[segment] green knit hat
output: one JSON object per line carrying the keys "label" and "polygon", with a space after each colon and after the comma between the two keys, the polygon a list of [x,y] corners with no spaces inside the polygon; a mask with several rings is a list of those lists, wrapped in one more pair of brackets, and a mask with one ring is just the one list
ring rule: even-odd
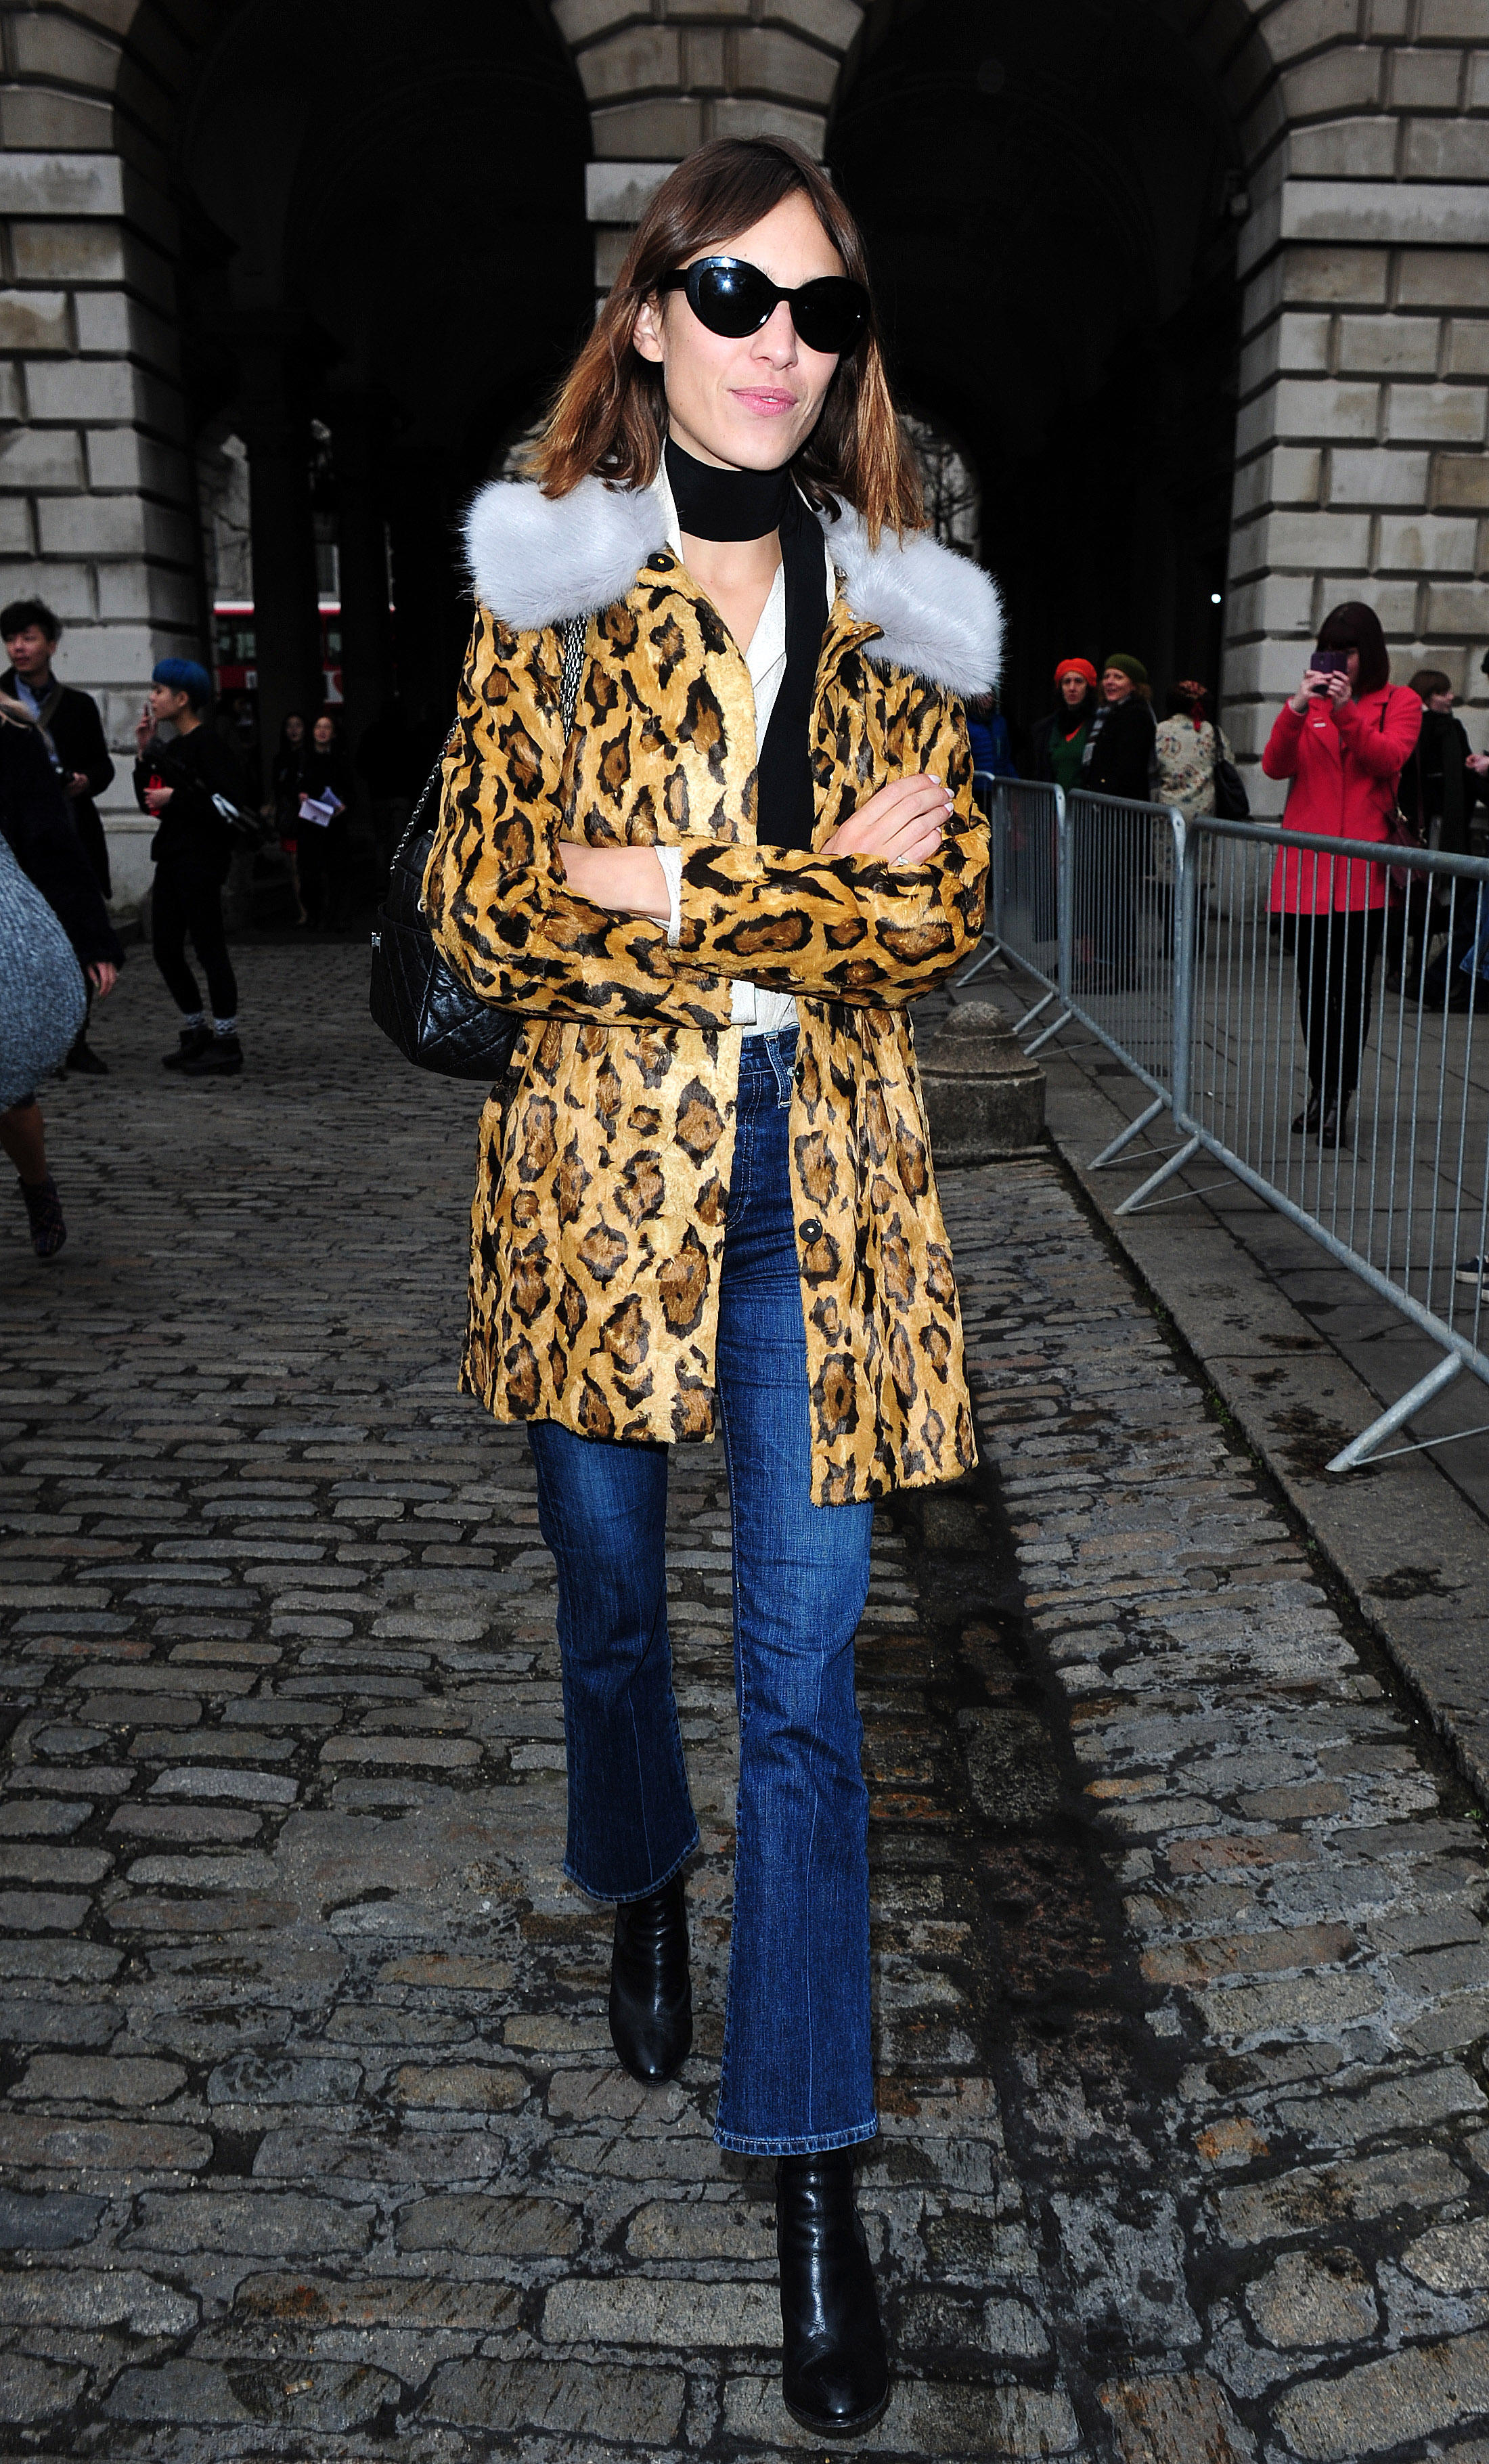
{"label": "green knit hat", "polygon": [[1134,685],[1146,686],[1149,681],[1148,671],[1142,662],[1130,654],[1123,653],[1108,654],[1104,663],[1104,673],[1106,669],[1114,669],[1126,674]]}

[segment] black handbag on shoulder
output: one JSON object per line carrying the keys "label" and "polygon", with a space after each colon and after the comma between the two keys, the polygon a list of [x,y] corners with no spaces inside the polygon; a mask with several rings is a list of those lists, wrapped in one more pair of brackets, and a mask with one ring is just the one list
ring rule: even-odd
{"label": "black handbag on shoulder", "polygon": [[1246,788],[1237,765],[1217,751],[1213,769],[1213,796],[1215,818],[1233,822],[1250,817],[1250,809]]}
{"label": "black handbag on shoulder", "polygon": [[[391,860],[386,896],[373,935],[369,1004],[373,1019],[407,1060],[418,1067],[455,1078],[491,1082],[506,1073],[523,1023],[522,1017],[480,998],[453,972],[436,947],[423,899],[423,885],[438,821],[437,796],[448,741],[416,804],[407,828]],[[564,626],[560,706],[565,741],[573,729],[587,623],[577,617]],[[436,810],[425,819],[432,799]]]}

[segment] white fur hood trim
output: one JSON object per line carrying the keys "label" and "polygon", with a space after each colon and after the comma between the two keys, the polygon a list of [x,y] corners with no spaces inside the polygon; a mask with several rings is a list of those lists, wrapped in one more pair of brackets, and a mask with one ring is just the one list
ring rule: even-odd
{"label": "white fur hood trim", "polygon": [[[627,594],[648,556],[668,544],[662,508],[653,490],[613,490],[592,475],[562,498],[545,498],[534,482],[494,481],[477,493],[465,518],[466,559],[476,597],[514,630],[530,630],[597,612]],[[871,550],[859,516],[845,508],[839,521],[822,524],[855,617],[879,627],[882,638],[865,647],[872,659],[916,674],[962,697],[981,693],[997,682],[1002,621],[998,590],[986,572],[921,532],[900,545],[890,532]]]}
{"label": "white fur hood trim", "polygon": [[1000,671],[1002,612],[997,586],[984,570],[923,532],[910,535],[902,545],[891,531],[883,532],[878,549],[871,549],[860,516],[845,507],[838,522],[822,522],[830,552],[843,578],[848,603],[856,617],[879,626],[882,639],[866,647],[869,657],[923,678],[964,698],[980,694],[996,685]]}

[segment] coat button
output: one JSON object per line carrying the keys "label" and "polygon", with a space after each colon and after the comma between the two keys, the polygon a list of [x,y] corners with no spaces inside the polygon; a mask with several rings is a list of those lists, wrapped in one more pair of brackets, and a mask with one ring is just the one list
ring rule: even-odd
{"label": "coat button", "polygon": [[821,1239],[823,1228],[820,1220],[814,1217],[803,1221],[799,1228],[799,1235],[804,1243],[810,1245],[814,1244]]}
{"label": "coat button", "polygon": [[659,551],[652,554],[647,560],[647,568],[655,572],[662,573],[671,571],[673,561],[668,553]]}

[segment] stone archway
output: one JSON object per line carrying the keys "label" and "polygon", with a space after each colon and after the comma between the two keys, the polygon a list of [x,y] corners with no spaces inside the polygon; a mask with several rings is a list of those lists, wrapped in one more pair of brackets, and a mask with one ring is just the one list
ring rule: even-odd
{"label": "stone archway", "polygon": [[983,480],[983,556],[1002,583],[1008,614],[1004,706],[1026,722],[1047,708],[1056,658],[1128,648],[1157,671],[1216,667],[1227,539],[1237,317],[1233,196],[1238,174],[1229,118],[1208,77],[1154,7],[1129,0],[1116,17],[1098,0],[1067,0],[1057,58],[1043,25],[1027,11],[990,11],[978,0],[940,0],[931,42],[924,11],[875,0],[847,70],[828,135],[828,162],[867,234],[897,385],[965,438]]}
{"label": "stone archway", "polygon": [[[1489,74],[1480,0],[1153,0],[1154,12],[1220,103],[1233,134],[1240,342],[1225,597],[1224,685],[1228,720],[1244,758],[1252,757],[1321,611],[1337,597],[1366,595],[1381,609],[1400,673],[1427,654],[1483,702],[1478,658],[1489,632],[1482,542],[1489,495],[1485,443],[1489,344]],[[9,251],[0,306],[0,593],[38,588],[68,621],[67,671],[102,696],[113,742],[126,746],[141,679],[163,651],[205,649],[200,525],[187,447],[204,376],[200,323],[183,351],[177,275],[185,258],[212,285],[210,234],[184,225],[179,156],[202,61],[259,0],[204,0],[188,33],[166,0],[1,7],[6,60],[0,90],[0,202]],[[778,129],[823,152],[831,115],[875,36],[915,0],[506,0],[513,24],[561,34],[589,112],[587,207],[601,288],[646,193],[689,147],[712,132]],[[306,1],[302,20],[345,26],[346,57],[366,40],[367,13],[341,0]],[[483,417],[495,446],[504,407],[489,401],[461,450],[473,461]],[[922,4],[920,42],[933,59],[946,11]],[[996,57],[1012,1],[983,11],[988,53]],[[278,413],[273,388],[257,406],[270,431]]]}
{"label": "stone archway", "polygon": [[[1319,616],[1340,597],[1366,595],[1380,608],[1401,676],[1430,653],[1481,708],[1489,695],[1478,663],[1489,630],[1481,524],[1489,510],[1485,378],[1489,376],[1489,71],[1481,0],[1156,0],[1155,13],[1222,110],[1231,131],[1234,184],[1221,205],[1234,229],[1239,298],[1231,503],[1224,527],[1222,685],[1228,722],[1244,761],[1253,761]],[[710,133],[778,128],[823,151],[828,119],[885,23],[914,13],[928,55],[943,40],[947,11],[919,0],[719,1],[706,12],[670,3],[645,13],[626,0],[556,0],[592,107],[596,157],[588,176],[599,283],[608,280],[641,205],[672,162]],[[1018,12],[1007,5],[980,11],[989,55]],[[1130,13],[1118,0],[1102,0],[1100,15],[1120,22]],[[1276,793],[1253,776],[1259,809],[1276,805]]]}
{"label": "stone archway", "polygon": [[[443,713],[461,643],[455,513],[501,440],[533,408],[583,328],[592,294],[582,174],[589,135],[582,96],[543,0],[426,0],[412,57],[406,20],[340,0],[206,0],[186,38],[165,0],[82,0],[81,11],[0,9],[7,40],[0,178],[11,274],[0,315],[0,596],[36,591],[65,619],[64,671],[99,694],[116,753],[127,755],[143,682],[161,654],[210,655],[194,440],[234,434],[248,444],[261,695],[272,737],[279,711],[317,691],[320,662],[309,496],[311,415],[328,429],[342,580],[343,662],[368,719],[388,673],[386,530],[405,615],[400,681]],[[107,811],[121,892],[143,886],[149,825],[135,812],[123,762]]]}

